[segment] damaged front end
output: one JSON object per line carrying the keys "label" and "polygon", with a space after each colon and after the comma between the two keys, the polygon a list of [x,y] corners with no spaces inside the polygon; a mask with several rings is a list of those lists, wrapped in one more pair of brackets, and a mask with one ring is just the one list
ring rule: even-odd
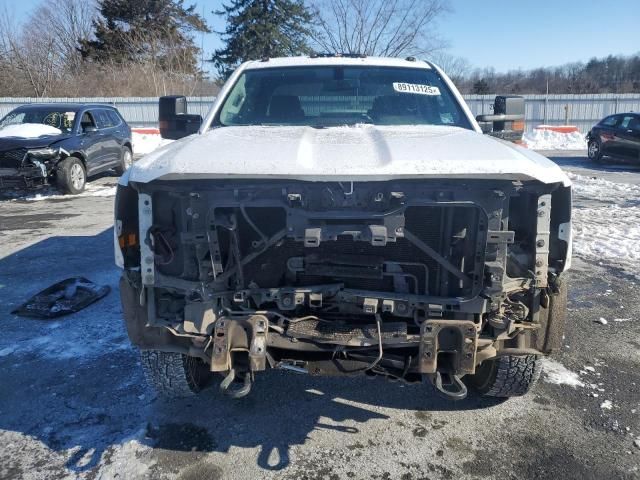
{"label": "damaged front end", "polygon": [[16,148],[8,151],[0,152],[0,189],[23,188],[33,188],[46,185],[54,172],[57,164],[66,152],[59,148],[46,147],[33,149],[21,148]]}
{"label": "damaged front end", "polygon": [[267,368],[280,368],[320,375],[369,374],[412,382],[428,377],[440,391],[453,398],[464,398],[467,389],[460,378],[474,374],[481,363],[505,355],[541,355],[558,348],[564,321],[562,314],[550,315],[560,279],[570,257],[570,188],[559,184],[497,180],[399,180],[379,182],[330,182],[224,180],[216,181],[158,181],[119,187],[116,205],[116,255],[125,272],[121,286],[128,332],[134,344],[142,348],[182,353],[197,358],[226,377],[221,387],[237,397],[248,393],[254,374]]}

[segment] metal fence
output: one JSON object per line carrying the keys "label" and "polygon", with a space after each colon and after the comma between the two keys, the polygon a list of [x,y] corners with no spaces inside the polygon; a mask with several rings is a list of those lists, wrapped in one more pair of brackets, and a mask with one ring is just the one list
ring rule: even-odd
{"label": "metal fence", "polygon": [[[7,114],[11,110],[21,105],[29,103],[76,103],[74,102],[109,104],[117,107],[128,123],[133,126],[157,126],[158,122],[158,97],[101,97],[53,98],[25,98],[0,98],[0,118]],[[198,114],[205,116],[216,97],[187,97],[188,101],[188,113],[193,114]]]}
{"label": "metal fence", "polygon": [[[525,99],[525,119],[527,131],[531,131],[535,126],[543,124],[554,125],[576,125],[581,132],[585,133],[596,123],[604,117],[611,114],[635,111],[640,111],[640,94],[581,94],[577,95],[522,95]],[[487,114],[493,113],[493,104],[495,95],[465,95],[464,98],[474,115]]]}
{"label": "metal fence", "polygon": [[[585,94],[581,95],[524,95],[526,124],[529,131],[539,124],[549,124],[553,125],[568,124],[575,125],[583,132],[588,131],[592,125],[607,115],[621,112],[640,111],[640,94]],[[94,98],[0,98],[0,117],[4,115],[14,108],[25,103],[48,102],[85,102],[110,104],[116,106],[132,126],[156,126],[158,117],[158,97],[96,97]],[[465,95],[464,97],[474,115],[493,113],[493,103],[495,95]],[[205,115],[216,97],[188,97],[188,113]]]}

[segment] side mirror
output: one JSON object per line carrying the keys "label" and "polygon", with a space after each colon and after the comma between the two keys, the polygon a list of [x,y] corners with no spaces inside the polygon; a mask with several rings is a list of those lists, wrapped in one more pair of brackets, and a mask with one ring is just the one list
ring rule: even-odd
{"label": "side mirror", "polygon": [[187,101],[185,96],[168,96],[160,97],[159,102],[159,127],[162,138],[175,140],[196,133],[199,129],[203,121],[202,115],[187,114]]}
{"label": "side mirror", "polygon": [[94,126],[87,126],[82,129],[83,133],[94,133],[98,131],[98,128]]}
{"label": "side mirror", "polygon": [[494,103],[494,114],[490,115],[479,115],[475,118],[479,123],[483,133],[499,138],[517,143],[521,141],[524,133],[525,126],[524,122],[525,116],[525,108],[524,97],[518,96],[496,96]]}

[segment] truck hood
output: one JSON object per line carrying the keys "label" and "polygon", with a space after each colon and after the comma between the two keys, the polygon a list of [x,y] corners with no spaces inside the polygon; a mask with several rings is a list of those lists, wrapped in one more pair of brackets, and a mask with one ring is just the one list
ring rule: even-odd
{"label": "truck hood", "polygon": [[536,180],[546,183],[561,182],[569,186],[570,181],[558,166],[546,158],[524,148],[462,128],[442,126],[377,126],[365,124],[361,125],[323,128],[300,126],[242,126],[217,128],[176,141],[138,160],[122,180],[144,183],[154,180],[241,178],[290,179],[309,181],[377,181],[414,178],[486,178],[524,180]]}

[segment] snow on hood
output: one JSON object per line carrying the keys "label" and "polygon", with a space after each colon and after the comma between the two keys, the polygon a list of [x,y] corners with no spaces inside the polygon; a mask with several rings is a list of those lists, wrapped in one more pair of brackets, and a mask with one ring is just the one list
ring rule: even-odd
{"label": "snow on hood", "polygon": [[48,125],[35,123],[26,123],[20,124],[9,125],[3,128],[0,128],[0,137],[36,138],[44,136],[50,136],[63,134],[61,130],[57,128]]}
{"label": "snow on hood", "polygon": [[243,126],[216,128],[204,133],[190,136],[163,147],[135,163],[128,177],[131,181],[144,183],[157,179],[249,178],[294,179],[310,181],[368,181],[410,178],[499,178],[525,180],[535,179],[545,183],[562,182],[567,185],[571,182],[557,165],[542,156],[510,143],[497,140],[467,129],[444,126],[389,126],[357,125],[327,128],[267,126]]}

